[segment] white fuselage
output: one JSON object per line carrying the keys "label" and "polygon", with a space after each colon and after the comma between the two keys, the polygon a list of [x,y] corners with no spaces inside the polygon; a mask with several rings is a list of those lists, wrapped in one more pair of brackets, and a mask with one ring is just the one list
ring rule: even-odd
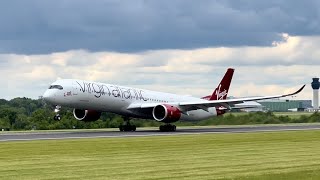
{"label": "white fuselage", "polygon": [[[189,102],[202,100],[203,101],[208,101],[206,100],[188,96],[183,96],[174,94],[152,91],[147,90],[102,83],[71,79],[57,80],[51,85],[58,85],[63,87],[59,89],[55,88],[48,89],[43,96],[46,101],[55,105],[65,106],[77,109],[90,110],[94,110],[104,112],[111,112],[126,116],[149,119],[153,119],[151,111],[137,111],[130,109],[126,109],[132,104],[145,104],[149,103],[158,104],[167,104],[181,102]],[[216,108],[208,108],[208,112],[201,109],[189,111],[181,116],[180,120],[199,120],[209,118],[217,115]]]}

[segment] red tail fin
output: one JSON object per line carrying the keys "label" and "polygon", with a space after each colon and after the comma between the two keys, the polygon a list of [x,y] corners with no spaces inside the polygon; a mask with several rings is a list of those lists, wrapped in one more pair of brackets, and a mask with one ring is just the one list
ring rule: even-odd
{"label": "red tail fin", "polygon": [[223,78],[217,87],[214,91],[211,96],[202,97],[204,98],[202,99],[213,100],[222,100],[227,98],[227,96],[231,82],[233,76],[234,70],[235,69],[229,68],[225,74]]}

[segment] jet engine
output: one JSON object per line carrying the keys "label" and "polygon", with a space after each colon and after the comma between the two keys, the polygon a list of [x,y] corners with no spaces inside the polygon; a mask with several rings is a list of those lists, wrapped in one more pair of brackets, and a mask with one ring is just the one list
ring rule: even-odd
{"label": "jet engine", "polygon": [[181,111],[176,107],[171,105],[165,104],[161,104],[163,105],[158,105],[153,108],[152,114],[155,120],[162,122],[169,123],[175,122],[179,120],[181,116]]}
{"label": "jet engine", "polygon": [[101,112],[96,111],[92,110],[88,110],[74,109],[73,112],[74,117],[78,120],[81,121],[89,122],[91,121],[95,121],[99,119],[101,115]]}
{"label": "jet engine", "polygon": [[217,116],[220,116],[226,113],[226,109],[224,109],[221,107],[217,108],[216,106],[216,112]]}
{"label": "jet engine", "polygon": [[223,110],[216,109],[217,116],[220,116],[226,113],[226,112],[227,111]]}

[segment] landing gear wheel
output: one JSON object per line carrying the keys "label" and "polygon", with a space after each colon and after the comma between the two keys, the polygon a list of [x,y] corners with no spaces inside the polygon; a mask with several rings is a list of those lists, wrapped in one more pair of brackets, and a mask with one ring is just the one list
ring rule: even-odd
{"label": "landing gear wheel", "polygon": [[124,131],[123,125],[121,125],[120,124],[119,129],[121,132]]}
{"label": "landing gear wheel", "polygon": [[126,131],[124,132],[132,131],[136,131],[136,126],[134,125],[120,125],[119,128],[120,131]]}
{"label": "landing gear wheel", "polygon": [[136,131],[136,126],[134,125],[132,125],[132,131]]}
{"label": "landing gear wheel", "polygon": [[54,117],[54,120],[59,121],[61,120],[61,115],[60,117],[59,113],[61,109],[61,106],[57,105],[56,104],[54,111],[56,114]]}
{"label": "landing gear wheel", "polygon": [[61,120],[61,116],[58,114],[54,116],[54,120],[59,121]]}
{"label": "landing gear wheel", "polygon": [[159,128],[160,131],[163,132],[172,132],[176,131],[176,126],[175,125],[167,124],[165,125],[161,125]]}
{"label": "landing gear wheel", "polygon": [[128,117],[124,117],[124,124],[120,125],[119,128],[120,131],[127,131],[125,132],[130,131],[136,131],[136,127],[135,125],[131,125],[130,122],[130,118]]}

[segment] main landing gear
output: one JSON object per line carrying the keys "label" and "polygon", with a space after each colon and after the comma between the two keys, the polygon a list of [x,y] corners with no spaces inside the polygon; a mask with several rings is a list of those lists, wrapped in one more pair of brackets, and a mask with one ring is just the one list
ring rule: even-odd
{"label": "main landing gear", "polygon": [[61,120],[61,117],[59,113],[61,109],[61,106],[57,105],[56,106],[54,112],[57,114],[54,116],[54,120],[59,121]]}
{"label": "main landing gear", "polygon": [[176,126],[171,124],[164,124],[166,125],[161,125],[159,128],[160,131],[163,132],[171,132],[176,131]]}
{"label": "main landing gear", "polygon": [[120,125],[119,128],[120,131],[136,131],[136,127],[135,125],[131,125],[130,122],[130,118],[128,117],[124,117],[124,124]]}

